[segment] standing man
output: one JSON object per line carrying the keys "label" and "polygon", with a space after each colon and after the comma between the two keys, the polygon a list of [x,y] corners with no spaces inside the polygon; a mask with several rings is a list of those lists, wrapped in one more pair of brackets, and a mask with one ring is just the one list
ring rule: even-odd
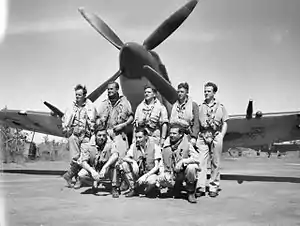
{"label": "standing man", "polygon": [[207,166],[208,160],[211,161],[211,176],[209,186],[209,193],[210,197],[216,197],[218,194],[218,190],[220,183],[220,162],[223,145],[223,139],[227,131],[227,126],[228,114],[225,108],[219,101],[215,99],[215,95],[218,89],[217,85],[211,82],[209,82],[204,85],[204,93],[205,99],[201,106],[200,104],[199,111],[200,131],[196,145],[202,156],[201,161],[201,171],[198,175],[197,191],[196,195],[200,197],[200,196],[205,195],[206,182],[207,174]]}
{"label": "standing man", "polygon": [[153,137],[149,137],[145,128],[141,127],[136,128],[135,135],[135,140],[132,144],[126,155],[123,159],[123,162],[120,168],[124,171],[124,175],[129,185],[130,189],[126,196],[126,197],[130,197],[135,196],[138,192],[138,188],[143,188],[146,195],[150,193],[155,186],[158,172],[159,168],[159,163],[161,159],[161,148],[155,143],[155,139]]}
{"label": "standing man", "polygon": [[87,90],[85,86],[78,84],[75,88],[75,93],[76,99],[73,103],[72,107],[66,111],[62,119],[62,127],[64,135],[68,138],[71,166],[68,172],[63,175],[63,178],[66,180],[69,187],[72,187],[72,178],[78,174],[80,167],[72,161],[76,161],[79,157],[81,152],[86,150],[89,148],[88,144],[92,135],[94,128],[97,112],[95,107],[93,103],[88,99],[86,99]]}
{"label": "standing man", "polygon": [[157,90],[153,87],[146,85],[144,89],[144,99],[138,106],[135,113],[134,125],[134,129],[141,127],[145,127],[147,134],[155,139],[156,144],[163,145],[167,134],[167,130],[168,116],[166,108],[157,98]]}
{"label": "standing man", "polygon": [[187,134],[193,146],[195,146],[199,131],[199,108],[197,103],[193,101],[191,97],[188,96],[189,91],[189,87],[188,83],[180,83],[178,86],[177,91],[178,95],[178,99],[174,104],[172,108],[170,119],[170,124],[172,124],[177,123],[181,125],[185,131],[185,134]]}
{"label": "standing man", "polygon": [[77,162],[82,168],[78,174],[79,178],[79,182],[78,186],[75,186],[76,189],[80,188],[84,179],[92,177],[95,181],[93,188],[97,187],[99,181],[104,178],[110,178],[112,185],[112,194],[113,198],[119,198],[119,179],[118,172],[115,166],[118,159],[119,154],[115,144],[112,140],[108,137],[106,129],[104,127],[98,126],[95,132],[95,145],[91,144],[89,150],[85,150],[81,155]]}
{"label": "standing man", "polygon": [[164,144],[162,152],[162,167],[160,167],[160,174],[157,180],[158,184],[161,188],[165,187],[169,188],[174,191],[174,196],[176,197],[180,196],[181,190],[183,187],[182,182],[185,181],[186,183],[186,189],[188,193],[188,201],[191,203],[196,203],[197,201],[195,195],[196,184],[197,178],[197,173],[200,169],[199,165],[200,163],[200,155],[189,141],[187,135],[185,135],[185,129],[179,124],[171,124],[169,135]]}
{"label": "standing man", "polygon": [[125,156],[126,152],[129,147],[127,135],[125,132],[126,127],[132,123],[133,119],[133,114],[130,102],[129,102],[125,96],[119,96],[119,84],[116,82],[110,82],[107,88],[108,94],[108,98],[102,102],[99,108],[98,114],[97,125],[99,124],[103,126],[107,129],[108,134],[113,141],[115,142],[117,150],[119,151],[119,157],[122,158]]}

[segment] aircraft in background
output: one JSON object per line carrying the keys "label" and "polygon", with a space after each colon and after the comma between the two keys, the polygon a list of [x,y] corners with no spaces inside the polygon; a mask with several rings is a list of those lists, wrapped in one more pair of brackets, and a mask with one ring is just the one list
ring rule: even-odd
{"label": "aircraft in background", "polygon": [[[139,103],[144,99],[144,86],[149,83],[156,87],[159,93],[158,98],[166,107],[170,114],[172,104],[176,101],[177,97],[176,89],[172,86],[165,67],[157,53],[152,50],[166,39],[183,23],[193,10],[199,1],[191,0],[174,13],[168,18],[144,41],[142,45],[133,42],[123,43],[115,33],[104,21],[94,14],[89,14],[82,8],[78,9],[81,14],[90,25],[115,47],[120,50],[119,59],[119,70],[111,77],[86,97],[93,102],[99,98],[105,91],[109,82],[120,78],[121,87],[123,93],[131,103],[134,111]],[[300,112],[276,113],[261,114],[258,112],[253,115],[253,103],[250,101],[245,115],[231,115],[228,124],[228,131],[225,137],[224,144],[224,151],[231,147],[250,147],[259,145],[263,146],[272,142],[300,139]],[[62,137],[61,123],[61,119],[64,113],[48,102],[43,102],[52,112],[23,111],[3,109],[0,113],[0,121],[11,127],[33,131]],[[130,133],[132,128],[128,127]]]}

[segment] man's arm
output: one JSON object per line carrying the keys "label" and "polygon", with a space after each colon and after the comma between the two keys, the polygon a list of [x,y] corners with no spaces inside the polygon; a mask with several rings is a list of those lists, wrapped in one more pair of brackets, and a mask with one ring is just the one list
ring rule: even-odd
{"label": "man's arm", "polygon": [[200,164],[201,157],[200,153],[196,151],[192,144],[189,144],[189,158],[183,159],[182,162],[183,160],[183,164]]}
{"label": "man's arm", "polygon": [[169,122],[168,118],[168,114],[165,106],[161,104],[162,108],[161,111],[161,115],[160,122],[162,126],[161,131],[160,143],[161,145],[162,146],[165,140],[167,135],[168,123]]}
{"label": "man's arm", "polygon": [[199,108],[197,103],[195,102],[193,102],[192,105],[193,121],[193,125],[191,129],[192,132],[191,137],[197,139],[199,131],[200,131],[200,127],[199,114]]}
{"label": "man's arm", "polygon": [[133,155],[133,147],[134,143],[132,144],[131,145],[129,149],[126,154],[126,155],[123,159],[123,161],[125,161],[129,163],[133,163],[134,162]]}
{"label": "man's arm", "polygon": [[157,172],[158,172],[160,160],[155,160],[155,165],[150,171],[145,174],[146,177],[150,177],[149,176],[156,173]]}
{"label": "man's arm", "polygon": [[81,164],[82,168],[83,168],[92,174],[95,173],[97,173],[95,169],[91,166],[89,164],[87,161],[83,161]]}
{"label": "man's arm", "polygon": [[224,122],[223,124],[221,133],[222,137],[224,137],[227,131],[227,126],[228,128],[227,122]]}
{"label": "man's arm", "polygon": [[227,127],[228,127],[227,121],[229,118],[226,108],[225,109],[224,105],[222,105],[222,109],[223,115],[222,120],[223,122],[221,134],[223,138],[224,137],[227,131]]}
{"label": "man's arm", "polygon": [[107,169],[108,168],[115,163],[116,163],[117,159],[118,161],[118,155],[119,157],[118,153],[113,153],[108,160],[104,165],[102,169],[104,168]]}

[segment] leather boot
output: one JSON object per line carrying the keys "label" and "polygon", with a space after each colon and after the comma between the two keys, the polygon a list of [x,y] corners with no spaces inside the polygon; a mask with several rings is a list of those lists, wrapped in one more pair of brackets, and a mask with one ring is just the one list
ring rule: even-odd
{"label": "leather boot", "polygon": [[74,189],[78,189],[81,188],[82,184],[80,178],[78,178],[74,186]]}
{"label": "leather boot", "polygon": [[114,186],[112,188],[112,197],[115,198],[119,198],[119,193],[120,195],[119,188],[115,186]]}
{"label": "leather boot", "polygon": [[68,171],[63,175],[63,180],[64,178],[67,183],[67,187],[72,188],[73,187],[72,180],[72,176],[73,178],[72,173],[70,170]]}
{"label": "leather boot", "polygon": [[195,195],[196,191],[196,183],[187,183],[186,190],[187,188],[188,198],[188,202],[193,203],[197,203],[197,200]]}
{"label": "leather boot", "polygon": [[197,200],[195,196],[195,192],[189,192],[188,195],[188,201],[191,203],[197,203]]}
{"label": "leather boot", "polygon": [[63,177],[66,181],[67,183],[67,187],[73,187],[72,180],[73,177],[77,175],[81,168],[79,165],[72,162],[71,161],[70,168],[63,176]]}

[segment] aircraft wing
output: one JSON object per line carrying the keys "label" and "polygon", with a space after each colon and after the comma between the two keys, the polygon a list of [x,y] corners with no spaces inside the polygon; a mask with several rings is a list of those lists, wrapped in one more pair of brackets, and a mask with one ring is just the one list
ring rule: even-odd
{"label": "aircraft wing", "polygon": [[62,130],[62,123],[60,117],[52,115],[51,113],[43,112],[32,111],[28,111],[10,110],[4,109],[0,111],[0,123],[5,124],[10,127],[22,129],[42,133],[63,137]]}
{"label": "aircraft wing", "polygon": [[268,145],[274,142],[279,142],[292,140],[296,140],[300,139],[300,112],[284,112],[280,113],[267,113],[260,116],[254,115],[254,117],[246,119],[246,115],[234,115],[229,117],[228,124],[228,129],[224,139],[224,151],[231,147],[256,147]]}

